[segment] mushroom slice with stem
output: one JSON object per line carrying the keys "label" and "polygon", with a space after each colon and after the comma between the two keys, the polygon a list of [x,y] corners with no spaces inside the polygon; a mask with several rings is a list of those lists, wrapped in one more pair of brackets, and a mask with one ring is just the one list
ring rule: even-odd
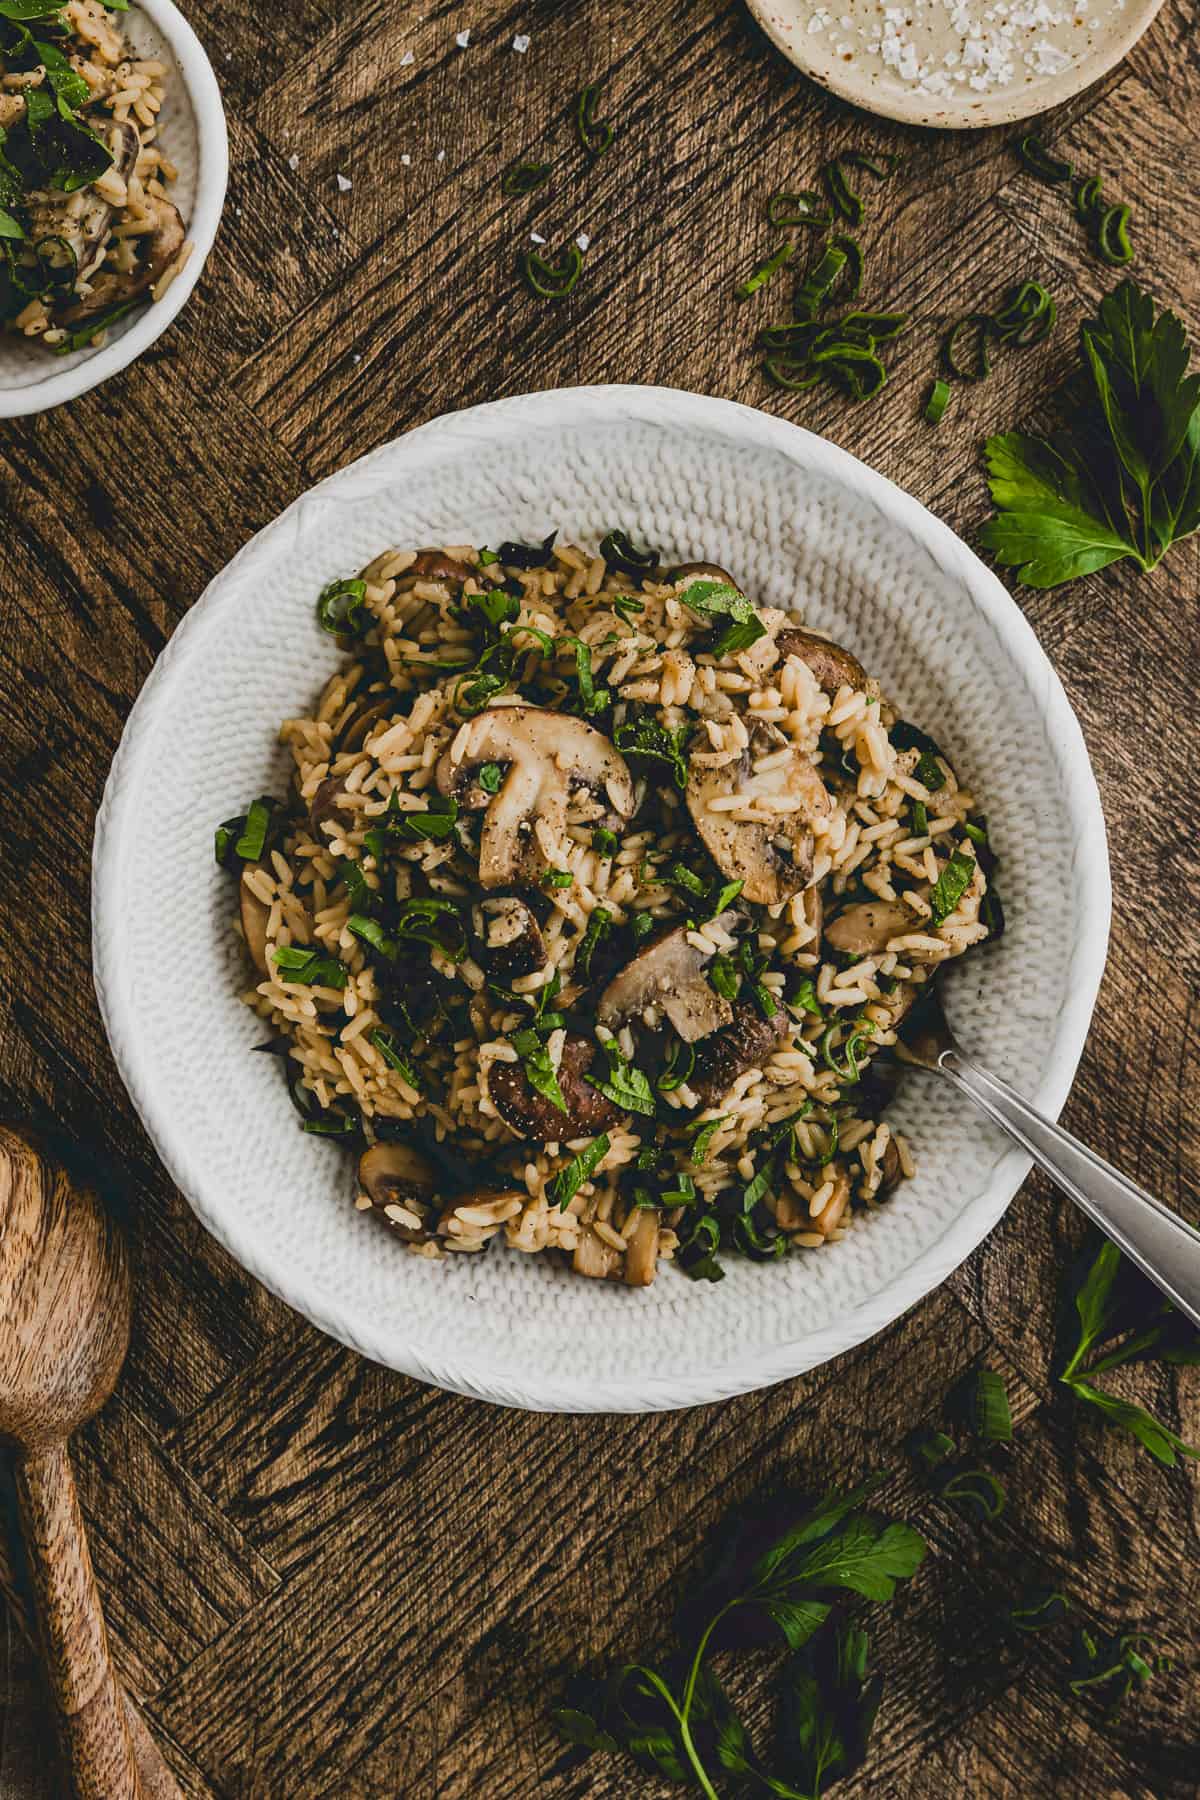
{"label": "mushroom slice with stem", "polygon": [[[815,767],[794,746],[774,744],[763,731],[755,731],[744,754],[718,768],[699,766],[695,758],[690,761],[686,800],[698,833],[723,875],[742,882],[744,897],[755,904],[777,905],[808,885],[813,867],[813,825],[831,815],[833,803]],[[776,748],[788,753],[766,770],[757,770],[754,764]],[[734,811],[713,803],[737,799],[755,816],[740,819]]]}
{"label": "mushroom slice with stem", "polygon": [[[731,1023],[734,1011],[729,1001],[715,991],[704,972],[715,951],[702,952],[690,942],[687,928],[681,925],[660,936],[631,959],[604,990],[597,1008],[597,1022],[615,1032],[628,1019],[637,1018],[651,1005],[659,1007],[682,1040],[689,1045]],[[736,915],[728,910],[714,922],[729,931],[736,922]]]}
{"label": "mushroom slice with stem", "polygon": [[778,632],[776,642],[780,657],[795,655],[808,666],[821,689],[832,696],[844,685],[861,691],[868,679],[865,669],[849,651],[832,641],[799,627],[786,627]]}
{"label": "mushroom slice with stem", "polygon": [[267,930],[271,909],[247,884],[246,876],[260,868],[261,864],[246,865],[239,886],[239,912],[242,931],[248,953],[256,969],[265,977],[271,973],[267,958]]}
{"label": "mushroom slice with stem", "polygon": [[580,1231],[572,1259],[572,1267],[574,1272],[593,1279],[620,1279],[623,1254],[618,1248],[607,1243],[587,1224]]}
{"label": "mushroom slice with stem", "polygon": [[[78,210],[71,209],[77,203],[72,195],[55,193],[38,206],[32,222],[31,237],[35,242],[58,237],[75,259],[76,280],[88,280],[97,269],[105,253],[110,227],[116,207],[92,186],[87,189]],[[104,178],[111,182],[113,175],[127,183],[136,166],[141,147],[140,134],[131,121],[109,123],[91,127],[114,159]]]}
{"label": "mushroom slice with stem", "polygon": [[573,791],[586,790],[605,808],[599,823],[611,824],[631,818],[635,804],[634,784],[624,759],[605,736],[579,718],[526,706],[490,707],[463,726],[437,766],[437,785],[442,795],[459,797],[466,805],[478,804],[479,788],[471,777],[482,764],[492,761],[506,771],[495,796],[481,795],[488,802],[480,837],[479,880],[485,888],[540,885],[548,864],[536,826],[543,824],[556,844],[565,837],[568,800]]}
{"label": "mushroom slice with stem", "polygon": [[357,1172],[360,1190],[375,1211],[407,1242],[426,1242],[431,1234],[425,1223],[425,1208],[433,1201],[437,1186],[437,1177],[432,1165],[416,1151],[401,1143],[381,1141],[372,1145],[360,1155]]}
{"label": "mushroom slice with stem", "polygon": [[627,1247],[624,1258],[624,1279],[627,1285],[647,1286],[653,1282],[656,1272],[660,1230],[658,1212],[651,1208],[638,1209],[632,1220],[627,1220],[624,1232]]}

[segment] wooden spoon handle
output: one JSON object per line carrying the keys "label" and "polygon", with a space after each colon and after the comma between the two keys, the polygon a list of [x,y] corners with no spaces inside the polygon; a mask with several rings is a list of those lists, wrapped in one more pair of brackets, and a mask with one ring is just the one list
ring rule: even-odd
{"label": "wooden spoon handle", "polygon": [[178,1797],[176,1784],[151,1790],[143,1786],[133,1745],[125,1697],[112,1668],[104,1622],[66,1446],[57,1444],[17,1459],[16,1482],[52,1700],[58,1717],[62,1746],[78,1800],[150,1800],[150,1794]]}

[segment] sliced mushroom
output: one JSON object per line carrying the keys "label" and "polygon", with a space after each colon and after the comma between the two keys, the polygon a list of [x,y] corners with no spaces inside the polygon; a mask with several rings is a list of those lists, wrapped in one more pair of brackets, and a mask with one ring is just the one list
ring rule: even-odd
{"label": "sliced mushroom", "polygon": [[178,209],[165,200],[154,200],[156,227],[144,240],[145,258],[133,269],[124,273],[103,269],[93,279],[90,292],[58,316],[65,325],[78,323],[112,306],[138,298],[158,281],[185,243],[186,231]]}
{"label": "sliced mushroom", "polygon": [[[49,237],[60,237],[70,248],[75,260],[76,280],[86,280],[94,273],[103,258],[115,207],[92,187],[87,190],[78,212],[72,211],[72,196],[56,194],[38,207],[31,233],[35,241]],[[128,181],[135,169],[141,147],[140,134],[131,121],[97,123],[91,127],[105,144],[113,158],[112,171],[123,181]]]}
{"label": "sliced mushroom", "polygon": [[588,1224],[580,1232],[571,1264],[575,1272],[586,1277],[597,1279],[620,1279],[622,1252],[599,1237]]}
{"label": "sliced mushroom", "polygon": [[689,1085],[704,1107],[715,1105],[722,1099],[737,1078],[751,1068],[765,1066],[774,1050],[789,1037],[791,1028],[789,1016],[781,1005],[771,1019],[764,1019],[753,1005],[740,1004],[735,1007],[732,1024],[703,1043]]}
{"label": "sliced mushroom", "polygon": [[539,886],[548,862],[535,828],[542,820],[556,842],[565,834],[568,799],[572,790],[588,790],[604,805],[604,821],[613,824],[633,816],[635,796],[629,769],[610,741],[580,718],[524,706],[490,708],[465,725],[437,766],[437,784],[442,795],[457,795],[466,805],[478,805],[473,774],[484,762],[495,762],[507,770],[495,796],[481,795],[488,804],[480,838],[479,879],[484,887]]}
{"label": "sliced mushroom", "polygon": [[248,953],[255,967],[264,977],[270,974],[267,956],[267,930],[271,908],[258,897],[247,884],[246,876],[262,865],[248,865],[239,884],[239,905],[241,926]]}
{"label": "sliced mushroom", "polygon": [[360,750],[376,725],[391,714],[395,703],[391,696],[376,700],[354,712],[342,729],[337,744],[339,751]]}
{"label": "sliced mushroom", "polygon": [[868,679],[865,669],[849,651],[832,641],[798,627],[786,627],[777,634],[776,641],[780,657],[795,655],[808,665],[821,689],[832,696],[844,685],[861,690]]}
{"label": "sliced mushroom", "polygon": [[320,783],[311,798],[308,809],[312,832],[318,843],[327,843],[327,837],[322,828],[326,822],[335,822],[344,829],[355,821],[355,811],[343,804],[345,796],[342,777],[329,776]]}
{"label": "sliced mushroom", "polygon": [[477,570],[447,554],[444,550],[427,548],[419,551],[413,563],[405,573],[425,580],[436,581],[458,585],[477,578]]}
{"label": "sliced mushroom", "polygon": [[[741,879],[745,898],[760,905],[777,905],[808,885],[813,867],[813,824],[831,813],[833,803],[815,767],[790,745],[788,759],[765,771],[755,771],[754,762],[777,746],[761,732],[756,730],[744,755],[716,769],[691,763],[686,798],[697,831],[717,866],[729,879]],[[712,801],[736,795],[748,803],[763,802],[760,811],[771,814],[772,822],[735,820],[729,812],[712,809]],[[773,803],[794,803],[794,810],[776,812]]]}
{"label": "sliced mushroom", "polygon": [[624,1233],[627,1245],[624,1260],[624,1279],[627,1285],[651,1285],[656,1274],[660,1230],[658,1213],[653,1208],[642,1208],[635,1213],[632,1222],[627,1221]]}
{"label": "sliced mushroom", "polygon": [[521,1063],[495,1062],[491,1067],[488,1082],[491,1099],[503,1121],[520,1136],[542,1143],[562,1141],[584,1136],[594,1136],[620,1120],[622,1112],[585,1078],[599,1054],[599,1046],[591,1039],[567,1036],[556,1076],[567,1110],[563,1112],[551,1100],[531,1087]]}
{"label": "sliced mushroom", "polygon": [[[731,1023],[734,1011],[729,1001],[716,992],[704,972],[714,953],[700,951],[689,941],[687,927],[679,926],[662,935],[639,952],[608,985],[599,1001],[596,1021],[614,1031],[625,1021],[639,1017],[651,1004],[660,1008],[681,1039],[690,1044]],[[726,911],[715,923],[729,930],[737,915]]]}
{"label": "sliced mushroom", "polygon": [[9,130],[21,122],[25,117],[26,105],[24,97],[16,94],[0,94],[0,130]]}
{"label": "sliced mushroom", "polygon": [[741,591],[740,584],[723,568],[710,562],[688,562],[674,567],[667,572],[664,578],[665,582],[676,583],[685,580],[710,580],[717,581]]}
{"label": "sliced mushroom", "polygon": [[482,953],[489,975],[504,986],[545,968],[548,954],[538,922],[530,908],[516,896],[506,895],[483,901],[481,908],[484,922],[484,939]]}
{"label": "sliced mushroom", "polygon": [[378,1142],[362,1153],[358,1166],[358,1184],[372,1207],[405,1242],[426,1242],[432,1234],[424,1224],[415,1227],[398,1214],[402,1211],[424,1218],[424,1208],[435,1198],[437,1178],[431,1163],[407,1145],[391,1142]]}
{"label": "sliced mushroom", "polygon": [[803,912],[805,920],[816,935],[803,946],[805,954],[819,954],[824,920],[824,904],[819,887],[813,886],[805,890],[803,898]]}
{"label": "sliced mushroom", "polygon": [[895,1189],[903,1179],[903,1169],[899,1151],[894,1136],[889,1136],[880,1159],[881,1179],[876,1191],[876,1197],[882,1197]]}
{"label": "sliced mushroom", "polygon": [[912,932],[918,920],[918,913],[901,899],[895,902],[876,900],[856,903],[846,907],[825,926],[825,942],[834,950],[842,954],[860,956],[884,951],[890,939]]}

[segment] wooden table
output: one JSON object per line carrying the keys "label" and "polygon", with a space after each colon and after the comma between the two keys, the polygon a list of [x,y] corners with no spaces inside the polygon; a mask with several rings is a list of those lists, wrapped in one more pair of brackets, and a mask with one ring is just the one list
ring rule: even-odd
{"label": "wooden table", "polygon": [[[1063,1692],[1061,1659],[1036,1639],[996,1656],[981,1627],[997,1572],[1041,1563],[1094,1620],[1143,1625],[1185,1660],[1197,1650],[1197,1483],[1077,1414],[1053,1375],[1054,1301],[1078,1225],[1041,1180],[1028,1183],[1000,1228],[943,1288],[882,1337],[803,1379],[711,1409],[640,1420],[507,1415],[389,1374],[328,1343],[260,1289],[207,1238],[160,1168],[116,1076],[91,992],[88,910],[92,822],[125,716],[158,653],[213,573],[310,482],[430,416],[490,397],[577,382],[658,381],[757,404],[825,433],[887,473],[968,536],[986,514],[980,439],[1021,419],[1071,364],[1077,322],[1110,283],[1059,195],[1019,172],[1008,132],[944,137],[868,120],[798,78],[733,0],[474,1],[294,0],[282,9],[211,0],[196,19],[226,91],[234,165],[225,224],[197,298],[141,363],[72,407],[0,429],[2,1105],[91,1147],[130,1218],[139,1302],[133,1349],[117,1397],[77,1447],[81,1486],[120,1668],[146,1708],[189,1796],[490,1797],[665,1794],[617,1759],[583,1761],[548,1730],[544,1712],[571,1668],[650,1647],[710,1523],[772,1476],[835,1483],[900,1455],[903,1432],[936,1418],[954,1375],[984,1355],[1008,1377],[1019,1419],[1005,1516],[985,1542],[905,1475],[888,1497],[927,1531],[934,1554],[902,1603],[877,1621],[888,1691],[869,1768],[847,1796],[1189,1796],[1200,1783],[1195,1678],[1184,1665],[1107,1725]],[[1196,1216],[1200,967],[1200,776],[1194,688],[1200,633],[1200,537],[1150,579],[1118,571],[1051,594],[1018,593],[1082,720],[1108,815],[1116,902],[1111,960],[1067,1121],[1161,1197]],[[869,195],[867,298],[914,311],[878,404],[772,392],[758,374],[750,337],[775,304],[738,306],[732,288],[773,241],[762,206],[776,188],[811,184],[821,159],[848,145],[903,150],[903,171]],[[1133,205],[1139,273],[1200,329],[1193,249],[1200,53],[1197,0],[1171,0],[1127,65],[1046,121],[1046,134]],[[1004,357],[989,383],[960,391],[936,433],[918,420],[941,324],[1029,274],[1053,288],[1062,321],[1049,345]],[[0,1793],[50,1791],[19,1622],[0,1638],[11,1698],[0,1731]],[[534,227],[556,247],[583,230],[593,239],[576,293],[556,306],[526,296],[514,266]],[[1147,1370],[1128,1385],[1194,1440],[1200,1436],[1197,1374]],[[594,167],[573,147],[569,103],[585,81],[601,79],[617,142]],[[531,201],[500,198],[500,170],[549,151],[556,179]],[[0,1548],[0,1577],[22,1619],[21,1575]]]}

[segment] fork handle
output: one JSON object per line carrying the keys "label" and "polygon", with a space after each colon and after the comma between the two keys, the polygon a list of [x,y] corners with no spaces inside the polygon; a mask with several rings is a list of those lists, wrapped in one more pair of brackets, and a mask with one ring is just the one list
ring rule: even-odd
{"label": "fork handle", "polygon": [[1200,1233],[1055,1123],[1040,1114],[1000,1078],[982,1069],[957,1049],[947,1049],[937,1059],[937,1067],[995,1123],[1022,1147],[1035,1163],[1196,1326],[1200,1327]]}

